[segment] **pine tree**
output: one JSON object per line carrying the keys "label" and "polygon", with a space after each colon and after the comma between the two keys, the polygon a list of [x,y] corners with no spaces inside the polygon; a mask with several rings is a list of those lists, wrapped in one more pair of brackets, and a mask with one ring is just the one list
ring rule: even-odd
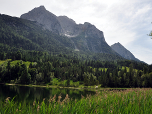
{"label": "pine tree", "polygon": [[23,71],[22,71],[19,81],[20,79],[20,83],[25,84],[29,84],[31,80],[31,76],[28,72],[27,66],[24,64],[21,66],[23,67]]}

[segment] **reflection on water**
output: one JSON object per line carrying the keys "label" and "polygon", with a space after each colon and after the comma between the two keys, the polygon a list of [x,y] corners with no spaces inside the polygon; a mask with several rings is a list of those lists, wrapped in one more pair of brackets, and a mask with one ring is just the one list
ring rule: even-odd
{"label": "reflection on water", "polygon": [[40,101],[40,102],[44,99],[42,98],[49,99],[51,96],[52,98],[55,94],[56,96],[61,95],[62,97],[61,101],[62,100],[65,98],[66,94],[70,95],[69,96],[69,98],[74,99],[81,99],[81,95],[85,96],[84,97],[88,94],[89,96],[90,94],[93,95],[96,93],[92,91],[82,90],[69,89],[61,88],[63,89],[57,88],[48,88],[34,87],[18,86],[1,85],[0,86],[0,100],[4,101],[7,97],[11,97],[11,98],[15,97],[14,100],[14,101],[25,102],[31,103],[36,100],[36,101]]}

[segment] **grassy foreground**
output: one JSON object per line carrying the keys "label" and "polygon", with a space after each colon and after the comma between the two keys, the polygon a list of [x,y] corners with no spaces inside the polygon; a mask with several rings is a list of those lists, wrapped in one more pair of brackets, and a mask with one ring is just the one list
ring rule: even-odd
{"label": "grassy foreground", "polygon": [[0,101],[0,114],[49,114],[97,114],[111,114],[109,113],[116,114],[150,114],[152,111],[152,89],[148,89],[144,88],[146,89],[129,89],[121,91],[117,90],[111,91],[105,91],[97,92],[95,96],[88,95],[85,99],[82,95],[82,97],[80,101],[70,99],[67,94],[64,100],[60,101],[61,97],[63,96],[58,96],[56,101],[56,96],[50,97],[49,101],[44,99],[42,103],[36,102],[34,100],[33,104],[27,104],[15,102],[13,100],[9,100],[9,98],[8,98],[4,101]]}

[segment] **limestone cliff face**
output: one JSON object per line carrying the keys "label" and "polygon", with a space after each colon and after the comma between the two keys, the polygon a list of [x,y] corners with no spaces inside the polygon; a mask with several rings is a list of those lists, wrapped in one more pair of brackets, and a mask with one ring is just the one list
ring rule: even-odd
{"label": "limestone cliff face", "polygon": [[105,41],[105,39],[103,33],[103,32],[98,29],[93,25],[87,22],[86,22],[83,24],[77,24],[71,19],[65,16],[59,16],[58,19],[61,25],[63,31],[63,35],[67,36],[67,37],[71,38],[71,40],[74,44],[76,48],[76,50],[89,51],[97,53],[99,52],[100,53],[109,53],[109,50],[111,54],[112,50]]}
{"label": "limestone cliff face", "polygon": [[135,57],[129,50],[128,50],[118,42],[119,43],[116,43],[112,45],[111,44],[111,48],[115,51],[120,55],[126,59],[131,60],[140,61],[136,58]]}
{"label": "limestone cliff face", "polygon": [[61,26],[63,31],[62,34],[66,36],[70,36],[68,37],[72,36],[70,37],[77,35],[78,34],[76,30],[77,25],[74,20],[71,19],[66,16],[60,16],[57,18],[60,23]]}
{"label": "limestone cliff face", "polygon": [[77,46],[78,49],[81,50],[85,51],[89,51],[97,53],[111,53],[112,51],[112,50],[109,46],[105,41],[105,39],[102,31],[98,30],[95,26],[87,22],[83,23],[85,24],[80,24],[76,26],[77,33],[76,31],[76,37],[74,37],[70,38],[74,41]]}
{"label": "limestone cliff face", "polygon": [[105,41],[103,34],[103,32],[99,30],[93,25],[87,22],[86,22],[83,24],[76,24],[74,20],[71,19],[66,16],[59,16],[58,19],[61,25],[63,32],[63,34],[69,37],[74,37],[79,35],[83,32],[85,32],[85,37],[97,37],[101,39],[103,40],[101,41]]}
{"label": "limestone cliff face", "polygon": [[99,39],[104,42],[105,42],[105,38],[104,37],[103,32],[98,29],[93,25],[87,22],[85,22],[83,26],[82,24],[82,29],[81,27],[82,31],[85,31],[85,37],[94,37]]}
{"label": "limestone cliff face", "polygon": [[46,10],[44,6],[40,6],[40,7],[35,8],[27,13],[26,13],[22,15],[21,16],[20,18],[26,19],[28,20],[35,21],[43,25],[45,29],[47,29],[55,33],[62,33],[62,29],[60,24],[57,18],[57,16],[56,16],[52,13]]}

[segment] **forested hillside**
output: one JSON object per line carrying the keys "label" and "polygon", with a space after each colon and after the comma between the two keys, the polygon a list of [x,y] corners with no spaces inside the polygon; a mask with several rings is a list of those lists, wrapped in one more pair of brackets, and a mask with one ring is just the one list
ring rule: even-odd
{"label": "forested hillside", "polygon": [[[141,63],[133,61],[125,60],[127,61],[108,62],[90,60],[83,61],[76,58],[75,57],[71,58],[65,55],[54,56],[50,56],[45,53],[39,53],[38,51],[37,56],[38,56],[40,60],[35,60],[33,57],[34,62],[30,61],[31,57],[27,58],[25,62],[21,58],[26,58],[19,52],[15,54],[20,60],[14,60],[9,59],[1,61],[0,62],[0,81],[1,83],[5,83],[30,84],[47,84],[52,85],[55,83],[54,80],[57,79],[56,81],[60,82],[59,86],[76,86],[82,85],[86,86],[97,85],[101,85],[101,87],[152,87],[152,65],[148,65],[144,63]],[[70,82],[77,83],[72,85],[70,83]],[[65,83],[60,83],[63,82]]]}

